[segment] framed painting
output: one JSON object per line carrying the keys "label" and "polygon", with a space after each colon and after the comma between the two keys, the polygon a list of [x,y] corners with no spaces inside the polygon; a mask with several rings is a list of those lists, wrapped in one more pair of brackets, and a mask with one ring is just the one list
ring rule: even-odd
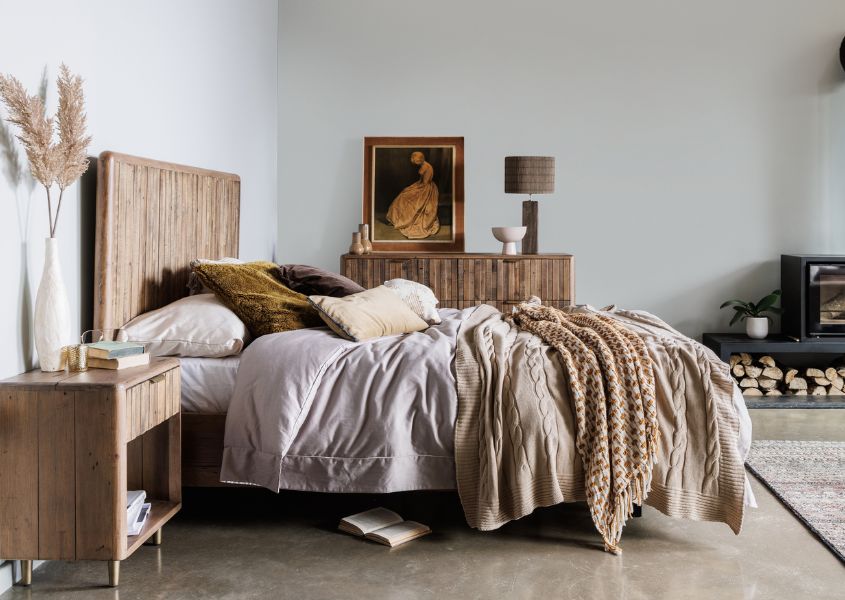
{"label": "framed painting", "polygon": [[365,137],[364,142],[364,176],[363,219],[369,226],[374,251],[449,252],[464,252],[464,137]]}

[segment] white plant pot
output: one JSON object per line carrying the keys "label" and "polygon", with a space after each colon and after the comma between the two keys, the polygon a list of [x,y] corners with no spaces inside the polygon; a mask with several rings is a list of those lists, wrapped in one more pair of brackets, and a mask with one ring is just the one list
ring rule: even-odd
{"label": "white plant pot", "polygon": [[52,372],[64,369],[62,358],[62,347],[68,344],[70,333],[70,311],[65,287],[62,279],[57,240],[53,238],[46,238],[44,266],[36,297],[34,321],[34,333],[36,350],[42,372]]}
{"label": "white plant pot", "polygon": [[767,337],[768,333],[768,319],[764,317],[749,317],[745,319],[746,327],[746,332],[749,337],[753,339],[763,339]]}

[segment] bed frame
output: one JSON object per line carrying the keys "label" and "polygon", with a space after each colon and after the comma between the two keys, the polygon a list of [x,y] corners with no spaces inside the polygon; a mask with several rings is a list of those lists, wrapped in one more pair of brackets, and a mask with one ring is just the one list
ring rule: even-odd
{"label": "bed frame", "polygon": [[[106,151],[99,156],[98,171],[95,254],[94,329],[117,329],[136,316],[163,306],[188,295],[189,262],[198,257],[239,256],[240,179],[238,175],[169,163]],[[222,458],[226,415],[182,412],[182,485],[192,487],[218,487],[235,485],[219,483]],[[640,516],[641,508],[635,505],[634,517]]]}
{"label": "bed frame", "polygon": [[[106,151],[100,155],[98,163],[95,258],[94,325],[95,329],[117,329],[134,317],[186,296],[190,261],[199,257],[239,256],[240,179],[238,175],[168,163]],[[182,477],[184,486],[218,486],[223,447],[225,414],[204,414],[182,413]]]}

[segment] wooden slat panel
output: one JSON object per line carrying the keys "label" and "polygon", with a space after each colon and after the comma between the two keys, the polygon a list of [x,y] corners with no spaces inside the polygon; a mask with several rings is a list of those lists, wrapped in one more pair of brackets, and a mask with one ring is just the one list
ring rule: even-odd
{"label": "wooden slat panel", "polygon": [[439,307],[465,308],[482,303],[492,304],[501,310],[509,311],[512,306],[535,295],[541,298],[545,304],[556,306],[567,306],[574,303],[574,285],[573,258],[569,255],[526,255],[510,256],[479,254],[427,254],[413,255],[397,253],[358,256],[344,255],[341,260],[341,270],[343,274],[366,288],[375,287],[387,279],[398,277],[414,280],[430,286],[440,301]]}
{"label": "wooden slat panel", "polygon": [[35,392],[19,390],[12,392],[5,391],[0,398],[0,556],[17,559],[38,559],[38,405]]}
{"label": "wooden slat panel", "polygon": [[556,295],[559,290],[563,290],[565,287],[564,277],[564,273],[559,264],[555,264],[552,268],[552,292]]}
{"label": "wooden slat panel", "polygon": [[137,438],[130,441],[127,445],[127,490],[139,490],[143,489],[143,445],[142,438]]}
{"label": "wooden slat panel", "polygon": [[[125,432],[127,441],[134,439],[158,425],[172,416],[179,412],[179,376],[176,369],[172,369],[162,374],[162,379],[156,382],[147,380],[126,389],[126,412],[125,419],[126,425]],[[173,392],[174,387],[177,391]]]}
{"label": "wooden slat panel", "polygon": [[38,475],[39,559],[73,560],[75,556],[75,506],[74,421],[76,394],[72,392],[38,392],[39,436],[44,443],[39,444]]}
{"label": "wooden slat panel", "polygon": [[219,476],[222,459],[226,414],[198,414],[184,413],[179,416],[182,420],[182,438],[183,450],[182,454],[183,480],[183,486],[192,486],[213,487],[225,485],[220,483]]}
{"label": "wooden slat panel", "polygon": [[[157,169],[147,169],[147,200],[146,223],[147,231],[158,231],[160,227],[160,181],[161,171]],[[145,242],[145,257],[146,271],[160,272],[159,252],[160,236],[147,236]],[[148,312],[159,305],[159,292],[155,279],[147,278],[144,282],[144,296],[145,300],[143,311]]]}
{"label": "wooden slat panel", "polygon": [[95,272],[96,283],[94,325],[98,328],[117,328],[139,314],[162,306],[185,295],[190,260],[199,257],[238,256],[240,185],[239,176],[105,152],[100,157],[100,177],[98,195]]}
{"label": "wooden slat panel", "polygon": [[76,559],[81,560],[108,560],[120,556],[125,545],[126,470],[120,467],[126,459],[123,427],[124,421],[123,408],[125,400],[119,397],[121,390],[115,390],[110,392],[89,392],[84,395],[84,401],[76,402],[75,411],[76,445],[75,453],[76,469],[76,505],[84,508],[76,513]]}
{"label": "wooden slat panel", "polygon": [[143,450],[143,487],[150,499],[167,500],[173,502],[181,502],[181,447],[179,443],[179,436],[175,435],[181,428],[180,416],[176,417],[158,425],[144,434],[142,438]]}

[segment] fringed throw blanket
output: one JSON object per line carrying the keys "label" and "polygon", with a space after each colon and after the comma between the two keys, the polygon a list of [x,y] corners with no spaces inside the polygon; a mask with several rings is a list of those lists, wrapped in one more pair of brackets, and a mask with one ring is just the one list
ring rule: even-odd
{"label": "fringed throw blanket", "polygon": [[606,550],[616,553],[624,524],[633,511],[633,503],[641,504],[650,487],[652,466],[656,459],[659,432],[657,424],[655,390],[651,362],[644,343],[636,334],[606,316],[586,313],[568,313],[551,307],[523,304],[508,320],[539,337],[558,352],[567,373],[568,389],[576,417],[576,446],[586,473],[586,497],[593,521],[604,541]]}
{"label": "fringed throw blanket", "polygon": [[725,366],[710,352],[649,314],[619,311],[612,313],[578,309],[563,310],[523,304],[515,314],[506,318],[491,307],[480,306],[465,324],[458,339],[456,369],[459,402],[455,439],[458,489],[469,525],[486,531],[531,513],[534,509],[566,501],[587,500],[594,522],[609,552],[618,552],[620,535],[634,503],[646,503],[671,516],[726,522],[737,534],[742,524],[745,476],[737,445],[739,422],[733,403],[733,385]]}

